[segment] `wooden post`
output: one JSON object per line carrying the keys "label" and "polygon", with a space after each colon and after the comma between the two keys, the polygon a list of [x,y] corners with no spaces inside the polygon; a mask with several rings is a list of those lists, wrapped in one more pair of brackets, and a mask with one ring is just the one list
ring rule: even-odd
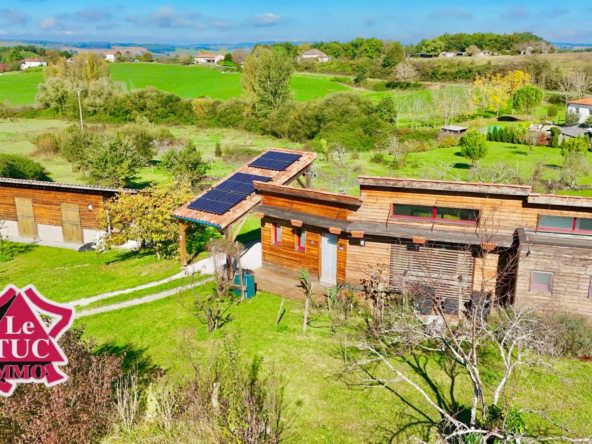
{"label": "wooden post", "polygon": [[[227,279],[232,282],[233,276],[233,269],[232,264],[233,256],[231,253],[227,253],[226,258]],[[231,242],[232,240],[232,226],[229,226],[224,230],[223,235],[224,237],[227,242]]]}
{"label": "wooden post", "polygon": [[[234,229],[234,234],[232,237],[232,241],[234,242],[239,234],[248,216],[249,215],[247,215],[242,218],[242,219],[238,224],[238,225],[235,231]],[[235,222],[235,226],[237,225]]]}
{"label": "wooden post", "polygon": [[186,266],[187,264],[186,241],[186,230],[187,226],[184,222],[178,221],[179,231],[180,253],[181,266]]}
{"label": "wooden post", "polygon": [[310,165],[306,170],[305,174],[306,182],[306,188],[308,189],[312,189],[311,180],[312,173]]}

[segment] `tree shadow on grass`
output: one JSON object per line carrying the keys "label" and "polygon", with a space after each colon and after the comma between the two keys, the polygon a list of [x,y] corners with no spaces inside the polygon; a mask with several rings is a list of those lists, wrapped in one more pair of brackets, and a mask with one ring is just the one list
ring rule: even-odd
{"label": "tree shadow on grass", "polygon": [[0,255],[7,258],[9,260],[13,259],[18,255],[30,252],[39,247],[34,244],[29,244],[14,242],[5,242],[3,246],[2,252],[0,252]]}
{"label": "tree shadow on grass", "polygon": [[144,384],[148,384],[154,380],[164,375],[165,371],[161,368],[152,362],[152,358],[147,354],[148,348],[138,348],[133,344],[129,343],[122,345],[117,344],[113,342],[109,342],[100,346],[94,350],[94,354],[99,354],[106,353],[109,355],[123,358],[122,369],[124,374],[137,370],[139,380]]}
{"label": "tree shadow on grass", "polygon": [[[403,383],[394,383],[384,382],[384,368],[375,362],[357,367],[360,372],[355,376],[347,370],[340,374],[345,383],[352,389],[362,390],[372,387],[388,391],[397,398],[406,408],[397,411],[398,418],[406,417],[396,425],[377,424],[377,428],[382,431],[383,436],[372,442],[379,443],[407,442],[421,433],[423,441],[429,442],[434,429],[443,432],[442,427],[447,427],[442,415],[435,409],[431,407],[427,410],[421,394],[412,390],[413,396],[399,390]],[[455,388],[458,380],[463,374],[461,367],[443,356],[421,354],[412,352],[392,359],[400,364],[406,364],[404,372],[413,380],[418,383],[438,407],[464,424],[470,424],[470,407],[458,402],[455,396]],[[338,350],[334,349],[332,356],[344,362],[351,362],[352,356],[355,362],[357,352],[355,348],[347,350],[343,345]],[[447,377],[441,377],[443,372]],[[405,388],[411,387],[406,384]]]}
{"label": "tree shadow on grass", "polygon": [[465,163],[454,163],[453,166],[453,168],[460,169],[464,169],[468,170],[472,167],[469,164]]}
{"label": "tree shadow on grass", "polygon": [[529,154],[528,152],[514,147],[515,148],[511,150],[512,154],[528,156]]}
{"label": "tree shadow on grass", "polygon": [[109,265],[120,262],[124,262],[131,259],[137,259],[146,257],[150,256],[154,256],[154,252],[151,250],[146,249],[142,250],[129,250],[121,252],[113,259],[105,262],[105,265]]}

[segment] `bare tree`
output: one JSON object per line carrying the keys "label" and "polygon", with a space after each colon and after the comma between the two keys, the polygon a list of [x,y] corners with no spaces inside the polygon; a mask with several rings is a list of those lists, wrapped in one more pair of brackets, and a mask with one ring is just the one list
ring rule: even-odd
{"label": "bare tree", "polygon": [[490,183],[508,183],[513,179],[508,165],[502,162],[499,162],[489,167],[478,167],[470,171],[468,175],[468,180],[473,182]]}
{"label": "bare tree", "polygon": [[416,81],[418,77],[418,73],[416,69],[411,62],[405,61],[405,62],[397,64],[393,71],[393,77],[395,81],[402,82],[412,82]]}
{"label": "bare tree", "polygon": [[408,95],[398,94],[394,94],[393,99],[394,99],[393,104],[394,108],[396,112],[395,125],[398,129],[399,125],[399,120],[401,115],[407,112],[409,105]]}
{"label": "bare tree", "polygon": [[534,130],[529,130],[524,136],[524,142],[529,148],[528,154],[530,155],[532,152],[533,148],[535,145],[539,145],[541,140],[544,136],[544,134],[542,131]]}
{"label": "bare tree", "polygon": [[140,404],[140,398],[137,369],[134,369],[133,371],[121,377],[116,381],[115,388],[116,399],[115,402],[115,407],[121,419],[123,427],[129,432],[130,432],[138,416]]}
{"label": "bare tree", "polygon": [[575,88],[574,83],[573,72],[561,71],[559,75],[556,80],[556,82],[561,92],[561,94],[564,98],[565,103],[565,107],[567,108],[567,104],[570,99],[574,93]]}
{"label": "bare tree", "polygon": [[592,77],[588,71],[578,70],[572,73],[572,80],[574,92],[575,92],[578,99],[582,99],[587,95],[592,85]]}
{"label": "bare tree", "polygon": [[332,151],[335,156],[336,154],[339,164],[340,167],[344,166],[344,163],[343,163],[347,150],[345,146],[339,143],[337,143],[333,149]]}
{"label": "bare tree", "polygon": [[423,95],[415,95],[411,98],[410,107],[410,111],[412,118],[412,129],[419,125],[421,118],[425,112],[427,103]]}
{"label": "bare tree", "polygon": [[307,329],[310,308],[313,296],[314,296],[314,286],[311,280],[307,269],[301,269],[301,273],[298,278],[301,282],[301,286],[305,292],[305,303],[304,314],[303,329],[303,333],[306,333],[306,327]]}

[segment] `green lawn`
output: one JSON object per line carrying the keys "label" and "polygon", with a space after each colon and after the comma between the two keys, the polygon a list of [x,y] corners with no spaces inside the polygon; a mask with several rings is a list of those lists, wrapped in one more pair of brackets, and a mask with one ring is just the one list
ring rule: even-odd
{"label": "green lawn", "polygon": [[94,252],[81,253],[73,250],[24,244],[10,243],[11,247],[21,252],[8,262],[0,262],[0,282],[21,287],[32,284],[46,297],[61,302],[98,295],[108,292],[125,289],[166,278],[181,271],[179,261],[167,260],[157,260],[153,253],[139,253],[126,250],[114,250],[98,255]]}
{"label": "green lawn", "polygon": [[[146,63],[110,64],[113,80],[123,82],[130,88],[144,88],[148,86],[153,86],[159,89],[177,94],[183,98],[193,98],[207,96],[218,99],[227,99],[233,97],[238,97],[242,94],[239,73],[222,73],[216,69],[198,66],[191,66],[169,65]],[[39,82],[43,82],[42,73],[38,72],[30,73],[24,72],[0,74],[0,103],[8,100],[13,105],[33,105]],[[346,86],[330,81],[328,77],[295,75],[291,83],[297,100],[304,101],[319,97],[323,97],[332,92],[351,90]]]}
{"label": "green lawn", "polygon": [[9,103],[12,105],[29,105],[34,103],[35,96],[37,93],[37,85],[43,82],[42,72],[16,72],[14,73],[4,73],[0,75],[0,103]]}
{"label": "green lawn", "polygon": [[[436,416],[422,398],[404,384],[393,384],[402,399],[382,389],[363,389],[359,387],[349,387],[338,374],[342,364],[339,349],[344,340],[343,332],[331,333],[325,318],[320,314],[315,315],[307,334],[301,334],[302,302],[285,300],[286,313],[277,329],[274,322],[282,298],[266,293],[262,293],[231,310],[231,322],[212,335],[206,334],[204,326],[182,307],[174,296],[143,305],[83,318],[76,323],[86,325],[86,336],[95,338],[100,346],[110,349],[129,349],[133,355],[169,370],[173,378],[190,373],[189,365],[181,351],[182,345],[187,345],[187,335],[196,339],[197,352],[206,360],[212,350],[219,349],[224,335],[231,334],[238,337],[240,351],[249,359],[257,355],[263,358],[264,365],[273,365],[283,373],[286,384],[286,394],[291,406],[285,416],[297,417],[292,434],[298,437],[295,442],[312,443],[410,442],[404,434],[391,441],[383,438],[411,421],[417,413],[406,402],[432,417]],[[532,386],[527,384],[515,393],[518,406],[524,402],[542,409],[548,408],[559,422],[580,431],[590,431],[589,412],[592,408],[592,393],[589,389],[592,370],[588,364],[572,360],[557,363],[570,388],[563,387],[557,376],[550,373],[529,375]],[[426,368],[436,384],[443,383],[446,377],[428,360]],[[468,399],[466,379],[457,380],[456,392],[457,398]],[[188,292],[182,296],[186,305],[192,302]],[[567,396],[571,402],[564,403]]]}

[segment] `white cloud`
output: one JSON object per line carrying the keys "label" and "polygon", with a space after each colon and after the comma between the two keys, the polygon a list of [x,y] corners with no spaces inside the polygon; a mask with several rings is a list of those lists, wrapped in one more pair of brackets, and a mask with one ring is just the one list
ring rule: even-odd
{"label": "white cloud", "polygon": [[530,17],[530,11],[523,6],[516,6],[512,8],[507,12],[499,14],[502,20],[507,20],[524,19]]}
{"label": "white cloud", "polygon": [[38,25],[40,29],[44,30],[48,30],[56,28],[59,24],[59,20],[55,18],[49,17],[47,17],[40,20]]}
{"label": "white cloud", "polygon": [[265,27],[274,26],[282,22],[282,18],[276,14],[270,13],[262,14],[253,16],[253,22],[254,26],[259,27]]}
{"label": "white cloud", "polygon": [[13,25],[18,25],[25,26],[30,18],[28,15],[18,10],[4,9],[0,9],[0,19],[4,24],[8,26]]}
{"label": "white cloud", "polygon": [[200,16],[198,12],[190,10],[179,12],[172,6],[161,6],[156,9],[146,17],[135,16],[135,15],[125,17],[125,21],[141,26],[153,26],[161,28],[194,28],[201,29],[205,27],[202,23],[197,20]]}
{"label": "white cloud", "polygon": [[466,11],[454,8],[444,8],[435,11],[429,14],[428,13],[428,17],[432,19],[453,18],[469,19],[473,17],[473,15]]}

